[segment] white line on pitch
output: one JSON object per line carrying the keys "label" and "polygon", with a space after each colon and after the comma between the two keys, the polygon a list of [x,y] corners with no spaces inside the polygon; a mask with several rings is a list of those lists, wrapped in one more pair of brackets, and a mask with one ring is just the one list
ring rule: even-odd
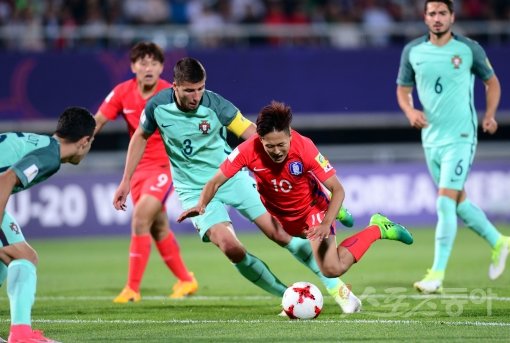
{"label": "white line on pitch", "polygon": [[[361,300],[372,298],[395,299],[413,299],[417,300],[430,299],[451,299],[482,300],[487,300],[505,302],[510,302],[510,297],[488,296],[476,296],[465,294],[428,295],[416,295],[394,294],[373,294],[366,296],[359,296]],[[197,296],[195,295],[182,300],[207,301],[250,300],[269,300],[276,299],[276,297],[266,296]],[[38,301],[94,301],[111,300],[113,296],[39,296],[35,299]],[[179,300],[170,299],[166,296],[144,296],[142,300],[163,301],[161,300],[176,301],[181,301]],[[0,301],[7,301],[8,297],[0,297]]]}
{"label": "white line on pitch", "polygon": [[[430,324],[435,325],[464,326],[487,327],[485,326],[498,327],[510,327],[510,323],[506,322],[456,321],[433,321],[401,320],[360,319],[350,320],[319,320],[307,321],[263,320],[189,320],[183,319],[161,320],[109,320],[97,319],[87,320],[65,319],[33,319],[32,322],[54,324],[142,324],[140,325],[149,324],[203,324],[253,324],[264,323],[283,324],[306,323],[311,325],[315,323],[318,324],[342,323],[349,324],[382,324],[405,325],[425,325]],[[9,322],[9,320],[3,319],[0,322]]]}

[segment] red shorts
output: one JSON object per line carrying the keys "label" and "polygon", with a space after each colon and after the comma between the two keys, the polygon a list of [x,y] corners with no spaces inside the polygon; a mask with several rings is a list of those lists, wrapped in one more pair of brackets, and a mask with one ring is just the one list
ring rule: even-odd
{"label": "red shorts", "polygon": [[136,205],[142,195],[148,194],[156,198],[164,205],[167,199],[173,191],[173,184],[169,167],[164,169],[163,167],[154,169],[136,171],[133,176],[130,184],[132,201]]}
{"label": "red shorts", "polygon": [[[322,196],[318,196],[303,215],[298,217],[294,216],[291,217],[272,214],[282,225],[285,231],[292,236],[301,237],[305,236],[305,231],[309,228],[320,224],[323,220],[329,204],[329,199]],[[331,235],[336,235],[336,220],[331,227]]]}

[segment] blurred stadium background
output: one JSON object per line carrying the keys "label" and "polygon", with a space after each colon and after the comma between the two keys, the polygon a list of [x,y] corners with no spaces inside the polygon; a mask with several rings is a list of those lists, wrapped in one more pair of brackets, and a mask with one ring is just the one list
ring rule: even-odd
{"label": "blurred stadium background", "polygon": [[[336,167],[347,191],[346,203],[362,226],[373,212],[381,211],[408,226],[431,227],[435,222],[435,189],[426,170],[418,131],[411,128],[396,104],[395,83],[402,46],[409,40],[427,32],[421,17],[423,2],[403,0],[305,0],[301,1],[251,0],[40,0],[0,0],[0,125],[0,131],[31,131],[52,133],[56,118],[66,106],[83,105],[94,112],[114,85],[131,77],[127,52],[132,44],[140,40],[153,40],[166,50],[166,68],[162,77],[170,81],[173,63],[185,55],[196,57],[204,63],[208,73],[207,88],[224,95],[252,120],[262,106],[273,99],[290,103],[295,115],[294,127],[314,140]],[[128,139],[124,122],[120,120],[108,125],[94,143],[93,151],[80,167],[64,167],[61,176],[12,198],[8,206],[28,236],[72,236],[129,233],[129,213],[116,213],[111,204],[112,195],[121,176]],[[490,137],[480,132],[478,153],[467,188],[471,198],[483,207],[492,219],[500,223],[510,223],[510,70],[510,0],[463,0],[455,1],[457,21],[454,31],[477,39],[486,50],[501,82],[503,91],[498,117],[499,131]],[[482,84],[476,83],[477,109],[482,111],[485,105]],[[169,215],[174,220],[180,210],[175,197],[169,200]],[[194,233],[190,225],[172,222],[174,231]],[[237,228],[251,230],[251,225],[232,213]]]}

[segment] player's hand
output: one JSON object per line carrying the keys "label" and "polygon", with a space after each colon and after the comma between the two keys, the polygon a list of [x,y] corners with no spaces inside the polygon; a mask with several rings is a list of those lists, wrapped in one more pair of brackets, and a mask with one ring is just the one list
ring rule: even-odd
{"label": "player's hand", "polygon": [[493,134],[497,131],[498,127],[497,121],[492,117],[484,117],[482,124],[482,126],[483,132],[491,134]]}
{"label": "player's hand", "polygon": [[201,214],[205,213],[205,208],[202,206],[195,206],[181,213],[181,215],[177,218],[177,222],[180,223],[187,218],[196,217],[194,216],[203,215]]}
{"label": "player's hand", "polygon": [[420,129],[424,128],[428,126],[428,123],[426,118],[424,112],[420,111],[416,109],[413,109],[413,110],[407,113],[406,114],[411,126],[415,128]]}
{"label": "player's hand", "polygon": [[330,226],[324,224],[320,224],[320,225],[311,227],[307,230],[305,232],[307,239],[312,240],[321,240],[329,238],[330,232],[331,234],[331,230]]}
{"label": "player's hand", "polygon": [[130,189],[129,183],[125,181],[121,182],[116,191],[114,195],[113,204],[115,208],[116,209],[125,211],[126,209],[126,202]]}

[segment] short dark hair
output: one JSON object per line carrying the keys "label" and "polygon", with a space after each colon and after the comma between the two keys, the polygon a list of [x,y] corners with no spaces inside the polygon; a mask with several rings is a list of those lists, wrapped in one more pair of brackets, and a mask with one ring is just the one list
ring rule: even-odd
{"label": "short dark hair", "polygon": [[193,83],[197,83],[202,81],[206,79],[206,72],[204,66],[197,60],[193,58],[189,57],[185,57],[178,61],[175,65],[173,71],[174,81],[177,83],[188,82]]}
{"label": "short dark hair", "polygon": [[142,41],[144,42],[139,42],[132,47],[130,51],[130,59],[131,63],[134,63],[140,59],[142,59],[147,56],[151,57],[155,60],[163,64],[165,59],[163,51],[156,43],[150,42]]}
{"label": "short dark hair", "polygon": [[435,2],[437,2],[442,3],[446,5],[450,12],[450,13],[454,13],[454,9],[453,0],[426,0],[424,4],[424,13],[426,13],[428,3]]}
{"label": "short dark hair", "polygon": [[278,132],[284,131],[290,135],[290,126],[292,119],[292,115],[291,108],[287,105],[285,103],[279,102],[273,100],[270,104],[262,108],[257,118],[256,123],[257,128],[256,129],[259,136],[262,137],[271,132],[277,131]]}
{"label": "short dark hair", "polygon": [[82,138],[88,136],[93,136],[96,125],[93,115],[87,109],[80,107],[69,107],[64,110],[64,112],[60,115],[55,133],[58,137],[73,143],[78,141]]}

